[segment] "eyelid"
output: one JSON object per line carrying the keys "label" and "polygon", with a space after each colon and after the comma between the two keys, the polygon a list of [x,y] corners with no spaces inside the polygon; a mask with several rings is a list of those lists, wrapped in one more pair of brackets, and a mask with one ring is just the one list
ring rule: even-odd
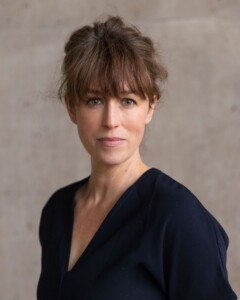
{"label": "eyelid", "polygon": [[102,104],[103,100],[103,99],[100,98],[102,97],[94,96],[96,97],[93,96],[91,97],[87,97],[86,102],[86,104],[91,106],[100,105],[98,102],[98,104],[96,103],[92,103],[90,102],[96,101],[100,101]]}
{"label": "eyelid", "polygon": [[121,101],[122,102],[130,101],[131,103],[132,104],[129,103],[125,103],[129,106],[138,104],[136,103],[138,102],[134,99],[129,97],[130,98],[126,97],[124,98],[122,98]]}

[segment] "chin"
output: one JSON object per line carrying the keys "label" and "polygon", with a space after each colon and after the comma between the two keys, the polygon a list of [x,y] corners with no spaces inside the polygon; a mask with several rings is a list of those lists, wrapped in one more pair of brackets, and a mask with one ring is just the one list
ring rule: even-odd
{"label": "chin", "polygon": [[97,162],[103,165],[110,166],[108,167],[112,166],[119,165],[123,163],[129,159],[129,157],[125,157],[124,155],[124,157],[118,154],[119,155],[116,154],[112,155],[105,155],[97,158],[96,161],[99,161]]}
{"label": "chin", "polygon": [[112,166],[119,165],[125,161],[118,158],[113,158],[111,159],[99,160],[99,163],[103,164],[101,165],[110,166],[108,167]]}

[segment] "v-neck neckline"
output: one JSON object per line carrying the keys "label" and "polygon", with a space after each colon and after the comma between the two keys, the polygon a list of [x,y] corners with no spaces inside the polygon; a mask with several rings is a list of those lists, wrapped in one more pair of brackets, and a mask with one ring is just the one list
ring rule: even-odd
{"label": "v-neck neckline", "polygon": [[73,192],[71,201],[70,216],[70,220],[68,225],[67,236],[67,241],[65,267],[65,274],[71,274],[77,267],[87,256],[90,251],[93,247],[101,233],[110,221],[113,216],[125,202],[125,201],[134,190],[137,184],[139,184],[142,179],[153,171],[156,168],[150,168],[144,172],[135,182],[126,189],[113,206],[109,211],[92,237],[80,256],[78,258],[70,270],[68,270],[71,251],[72,245],[72,238],[74,222],[74,200],[76,192],[80,188],[89,180],[90,176],[87,177],[80,181],[78,186]]}

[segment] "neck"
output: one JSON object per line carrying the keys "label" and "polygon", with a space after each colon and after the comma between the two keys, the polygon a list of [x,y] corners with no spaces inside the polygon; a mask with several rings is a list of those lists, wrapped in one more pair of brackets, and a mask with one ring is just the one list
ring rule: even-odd
{"label": "neck", "polygon": [[127,161],[121,164],[117,165],[100,165],[96,163],[92,162],[92,169],[90,178],[85,190],[85,196],[93,203],[98,204],[103,203],[107,204],[111,202],[117,201],[124,191],[129,187],[145,172],[150,168],[142,161],[142,160],[138,152],[134,157]]}

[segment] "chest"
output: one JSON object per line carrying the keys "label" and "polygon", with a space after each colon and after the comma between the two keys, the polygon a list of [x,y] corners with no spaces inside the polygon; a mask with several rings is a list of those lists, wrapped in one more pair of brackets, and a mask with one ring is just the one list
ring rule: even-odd
{"label": "chest", "polygon": [[68,270],[71,270],[91,242],[96,234],[98,230],[101,226],[112,207],[112,205],[106,205],[108,206],[91,208],[85,207],[77,207],[74,211],[74,217],[73,224],[71,241],[70,256],[68,266]]}
{"label": "chest", "polygon": [[[62,290],[62,299],[87,299],[91,300],[100,299],[106,299],[127,300],[134,299],[143,300],[147,299],[156,300],[164,300],[164,293],[163,280],[157,278],[154,270],[157,264],[157,273],[161,274],[161,266],[155,256],[156,252],[153,246],[153,237],[146,235],[143,225],[141,217],[132,216],[118,228],[114,228],[115,219],[111,217],[111,222],[107,221],[98,231],[96,236],[90,246],[86,245],[85,254],[83,258],[77,262],[73,269],[64,276]],[[86,232],[90,232],[88,227],[85,233],[81,234],[86,236]],[[112,230],[112,235],[108,232]]]}
{"label": "chest", "polygon": [[[156,233],[152,230],[146,230],[148,211],[148,205],[141,205],[138,197],[131,194],[132,197],[123,199],[112,208],[91,210],[71,210],[70,217],[58,216],[55,222],[55,230],[49,233],[50,241],[57,240],[55,244],[48,242],[43,250],[47,267],[43,272],[40,287],[52,286],[56,287],[61,295],[61,300],[74,299],[110,299],[123,300],[137,299],[141,300],[146,299],[156,300],[165,299],[160,297],[161,291],[161,278],[156,278],[155,268],[157,268],[157,274],[162,275],[160,260],[156,257],[156,246],[154,240]],[[62,268],[61,275],[61,284],[58,284],[56,269],[58,265]],[[60,236],[56,237],[56,232],[61,232]],[[49,298],[43,297],[40,299],[53,299],[49,295]],[[52,275],[49,277],[49,270],[52,269]],[[50,283],[49,278],[56,282]],[[158,252],[158,257],[162,254]],[[161,246],[157,248],[161,250]],[[128,202],[122,200],[129,200]]]}

